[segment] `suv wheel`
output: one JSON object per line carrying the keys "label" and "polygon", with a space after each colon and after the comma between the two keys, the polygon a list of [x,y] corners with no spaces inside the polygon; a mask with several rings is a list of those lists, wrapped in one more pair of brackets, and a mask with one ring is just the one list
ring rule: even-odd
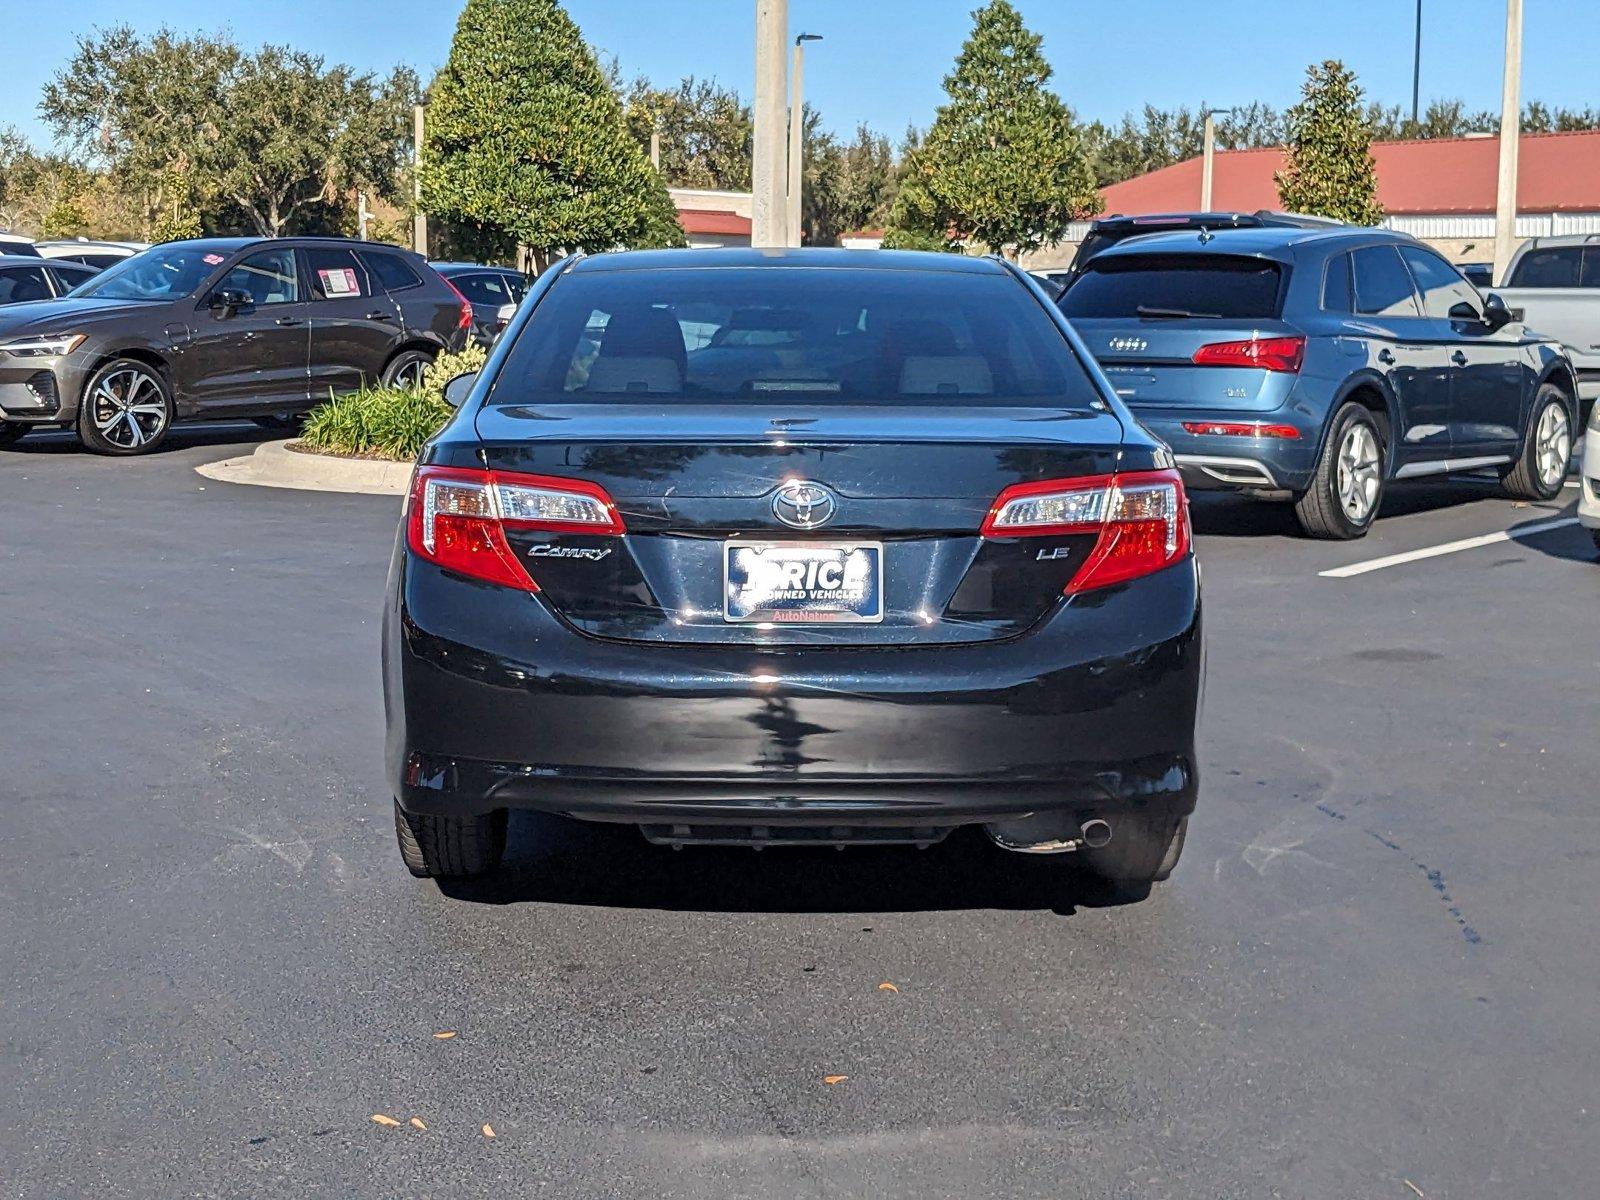
{"label": "suv wheel", "polygon": [[385,369],[382,379],[384,387],[406,390],[420,390],[428,367],[434,362],[433,356],[423,351],[409,350],[396,355]]}
{"label": "suv wheel", "polygon": [[1295,514],[1303,532],[1310,537],[1347,540],[1365,536],[1381,505],[1384,486],[1384,448],[1378,424],[1369,410],[1355,402],[1347,402],[1337,411],[1313,477],[1312,485],[1294,501]]}
{"label": "suv wheel", "polygon": [[124,456],[148,452],[163,441],[171,426],[173,411],[170,390],[158,370],[145,363],[130,359],[116,359],[104,365],[91,376],[80,403],[77,424],[78,437],[87,449],[102,454]]}
{"label": "suv wheel", "polygon": [[1519,459],[1501,476],[1507,495],[1520,500],[1550,500],[1559,495],[1571,463],[1573,445],[1571,421],[1566,396],[1558,387],[1546,383],[1539,390],[1534,403],[1530,423]]}
{"label": "suv wheel", "polygon": [[477,875],[493,870],[501,861],[506,841],[507,810],[501,809],[479,816],[458,817],[407,812],[395,801],[395,825],[401,856],[410,873],[418,877],[453,877]]}
{"label": "suv wheel", "polygon": [[10,445],[21,439],[29,431],[30,425],[20,422],[14,422],[0,421],[0,446]]}

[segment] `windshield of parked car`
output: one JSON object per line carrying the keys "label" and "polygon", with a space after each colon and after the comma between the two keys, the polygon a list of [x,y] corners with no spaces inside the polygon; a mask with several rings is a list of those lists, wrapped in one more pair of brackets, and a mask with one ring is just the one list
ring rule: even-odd
{"label": "windshield of parked car", "polygon": [[489,396],[491,405],[557,401],[854,404],[1087,407],[1098,395],[1089,377],[1036,295],[1009,275],[965,271],[763,267],[596,271],[562,278],[547,293],[511,348]]}
{"label": "windshield of parked car", "polygon": [[193,243],[173,243],[153,248],[114,263],[75,292],[76,297],[140,301],[162,301],[190,296],[227,256],[210,247]]}
{"label": "windshield of parked car", "polygon": [[1234,318],[1277,318],[1281,312],[1279,264],[1256,258],[1193,254],[1118,255],[1097,257],[1057,303],[1068,318],[1115,318],[1178,319],[1191,317]]}

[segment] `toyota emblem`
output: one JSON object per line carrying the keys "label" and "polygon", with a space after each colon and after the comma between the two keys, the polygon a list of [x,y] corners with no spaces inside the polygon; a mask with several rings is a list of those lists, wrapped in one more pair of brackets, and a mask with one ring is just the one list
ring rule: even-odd
{"label": "toyota emblem", "polygon": [[806,530],[818,528],[829,522],[836,512],[837,500],[833,493],[823,486],[803,480],[791,480],[779,487],[772,501],[772,510],[777,519],[791,528]]}

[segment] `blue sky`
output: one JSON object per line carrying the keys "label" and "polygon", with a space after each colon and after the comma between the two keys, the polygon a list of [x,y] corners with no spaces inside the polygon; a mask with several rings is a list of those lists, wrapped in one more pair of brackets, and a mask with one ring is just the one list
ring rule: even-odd
{"label": "blue sky", "polygon": [[[1043,35],[1059,92],[1085,118],[1115,118],[1146,103],[1221,106],[1260,100],[1280,106],[1293,102],[1307,62],[1332,56],[1353,65],[1372,99],[1409,104],[1414,0],[1287,0],[1238,6],[1175,0],[1128,0],[1112,5],[1075,0],[1016,0],[1030,26]],[[364,68],[382,69],[407,61],[426,77],[444,60],[460,6],[450,0],[272,0],[244,3],[209,0],[76,0],[44,20],[14,25],[6,71],[0,79],[0,124],[11,123],[41,143],[49,139],[34,110],[42,86],[71,56],[76,35],[124,20],[137,28],[228,29],[243,43],[282,42]],[[789,0],[792,29],[825,34],[807,53],[807,96],[831,127],[846,133],[861,119],[896,138],[909,121],[927,124],[942,96],[940,82],[968,29],[974,0]],[[715,77],[749,95],[753,74],[753,0],[569,0],[568,8],[593,43],[618,60],[626,78],[641,72],[664,83],[690,73]],[[1462,97],[1473,108],[1498,108],[1505,0],[1424,0],[1423,96]],[[1526,6],[1523,96],[1571,106],[1600,105],[1600,86],[1571,48],[1600,45],[1600,0],[1536,0]]]}

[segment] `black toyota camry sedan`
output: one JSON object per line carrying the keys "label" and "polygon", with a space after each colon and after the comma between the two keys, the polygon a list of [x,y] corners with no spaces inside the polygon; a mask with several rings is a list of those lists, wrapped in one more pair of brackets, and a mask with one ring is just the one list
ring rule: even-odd
{"label": "black toyota camry sedan", "polygon": [[383,634],[389,770],[403,861],[419,877],[479,874],[500,861],[511,807],[638,826],[655,843],[760,846],[934,843],[960,824],[979,824],[1006,849],[1068,856],[1136,894],[1173,870],[1197,794],[1195,727],[1203,664],[1198,580],[1183,486],[1168,451],[1129,416],[1059,312],[1029,276],[1000,261],[892,251],[624,252],[564,261],[542,275],[480,375],[456,379],[448,392],[461,411],[421,455],[396,543]]}

